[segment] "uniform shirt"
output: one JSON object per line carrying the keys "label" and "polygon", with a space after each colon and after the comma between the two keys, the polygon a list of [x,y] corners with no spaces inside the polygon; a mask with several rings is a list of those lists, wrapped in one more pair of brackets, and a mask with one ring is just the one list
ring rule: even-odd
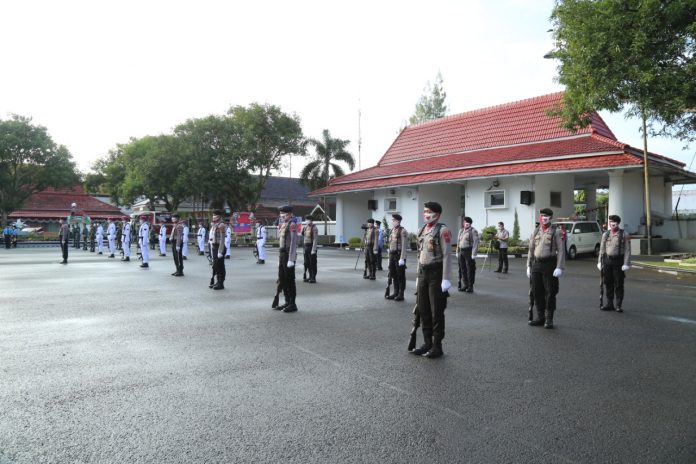
{"label": "uniform shirt", "polygon": [[406,259],[406,253],[408,246],[408,234],[405,228],[399,226],[393,228],[390,235],[389,248],[390,253],[395,252],[400,252],[400,256],[399,259]]}
{"label": "uniform shirt", "polygon": [[170,240],[171,242],[175,242],[178,244],[183,244],[184,236],[184,227],[182,223],[177,223],[172,229],[171,235],[170,236]]}
{"label": "uniform shirt", "polygon": [[199,241],[204,241],[206,236],[206,230],[204,226],[200,226],[198,230],[197,235]]}
{"label": "uniform shirt", "polygon": [[437,228],[435,224],[431,227],[425,226],[419,236],[418,257],[418,270],[425,265],[442,264],[442,276],[443,280],[451,281],[451,233],[445,225],[441,223],[439,235],[439,247],[436,247],[437,240],[433,234]]}
{"label": "uniform shirt", "polygon": [[167,233],[166,225],[162,224],[160,228],[159,235],[160,239],[165,239],[166,241],[166,231]]}
{"label": "uniform shirt", "polygon": [[64,223],[63,223],[60,228],[59,235],[61,243],[62,242],[68,242],[70,233],[68,224]]}
{"label": "uniform shirt", "polygon": [[98,239],[103,239],[103,226],[100,224],[99,224],[96,231],[96,235]]}
{"label": "uniform shirt", "polygon": [[500,229],[496,234],[495,238],[499,241],[500,248],[508,248],[508,245],[509,233],[504,227],[501,231]]}
{"label": "uniform shirt", "polygon": [[130,223],[125,223],[123,227],[122,235],[122,239],[125,243],[130,241],[130,237],[131,227]]}
{"label": "uniform shirt", "polygon": [[213,245],[224,246],[226,238],[226,228],[225,224],[221,223],[212,223],[209,234],[209,243]]}
{"label": "uniform shirt", "polygon": [[617,230],[614,234],[611,230],[603,233],[600,245],[600,260],[603,255],[612,257],[616,257],[620,256],[620,252],[623,251],[624,260],[623,265],[630,265],[630,238],[627,233],[623,232],[624,242],[622,248],[620,242],[620,235]]}
{"label": "uniform shirt", "polygon": [[527,267],[531,266],[532,259],[544,259],[556,257],[556,268],[565,269],[565,248],[562,239],[560,230],[557,230],[555,226],[551,226],[544,230],[540,225],[533,233],[529,241],[529,250],[527,263]]}
{"label": "uniform shirt", "polygon": [[225,245],[229,248],[231,244],[232,233],[232,229],[229,224],[224,224],[225,236]]}
{"label": "uniform shirt", "polygon": [[378,253],[378,231],[374,227],[370,228],[368,227],[365,232],[364,236],[363,241],[366,247],[372,248],[374,253]]}
{"label": "uniform shirt", "polygon": [[466,248],[473,248],[474,250],[478,249],[479,239],[479,235],[476,229],[470,226],[468,229],[461,228],[458,235],[457,246],[459,249]]}
{"label": "uniform shirt", "polygon": [[288,252],[290,261],[296,261],[296,253],[298,238],[297,229],[297,225],[291,221],[289,222],[285,222],[280,225],[278,230],[279,236],[279,246],[281,250],[285,250]]}
{"label": "uniform shirt", "polygon": [[142,247],[143,246],[147,246],[149,243],[149,225],[147,222],[143,222],[145,223],[142,223],[139,229],[139,239]]}
{"label": "uniform shirt", "polygon": [[265,241],[267,237],[266,227],[262,225],[261,226],[257,228],[257,240],[263,240]]}
{"label": "uniform shirt", "polygon": [[303,246],[312,245],[311,251],[316,254],[318,243],[318,229],[316,225],[312,224],[308,224],[302,229],[303,241]]}
{"label": "uniform shirt", "polygon": [[115,237],[116,233],[116,225],[112,222],[111,224],[110,222],[107,228],[107,234],[110,239]]}

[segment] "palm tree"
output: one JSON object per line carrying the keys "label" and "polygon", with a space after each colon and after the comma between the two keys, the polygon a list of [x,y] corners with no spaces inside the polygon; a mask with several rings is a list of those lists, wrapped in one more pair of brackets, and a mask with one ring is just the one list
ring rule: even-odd
{"label": "palm tree", "polygon": [[[338,162],[343,162],[352,170],[356,164],[352,154],[344,149],[351,141],[334,138],[332,138],[328,129],[324,129],[322,134],[323,140],[321,141],[311,138],[307,140],[308,144],[314,146],[315,152],[313,159],[303,168],[300,174],[300,181],[314,190],[323,187],[328,186],[330,179],[346,174],[343,168]],[[326,233],[326,197],[323,198],[325,219],[325,235]]]}

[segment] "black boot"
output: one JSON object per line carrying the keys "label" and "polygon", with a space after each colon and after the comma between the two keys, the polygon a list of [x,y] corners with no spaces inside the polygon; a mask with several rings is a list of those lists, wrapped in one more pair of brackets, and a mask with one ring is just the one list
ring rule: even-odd
{"label": "black boot", "polygon": [[215,285],[214,277],[212,278],[211,279],[209,284],[209,288],[212,289]]}
{"label": "black boot", "polygon": [[404,301],[404,289],[400,288],[398,295],[394,299],[394,301]]}
{"label": "black boot", "polygon": [[218,279],[217,283],[213,286],[213,290],[220,290],[224,289],[224,278],[218,278]]}
{"label": "black boot", "polygon": [[394,286],[393,293],[387,296],[384,297],[389,300],[393,300],[398,296],[399,292],[399,283],[396,281],[394,281]]}
{"label": "black boot", "polygon": [[427,358],[433,359],[441,357],[444,354],[442,348],[441,342],[436,342],[429,351],[426,352],[423,356]]}
{"label": "black boot", "polygon": [[149,264],[147,263],[143,263],[139,266],[142,268],[149,268]]}
{"label": "black boot", "polygon": [[424,342],[420,347],[410,351],[410,353],[419,356],[421,356],[425,354],[430,351],[433,346],[432,341],[432,336],[427,336],[425,337],[424,338]]}
{"label": "black boot", "polygon": [[298,311],[295,301],[296,296],[295,292],[291,291],[290,300],[290,302],[288,306],[283,309],[283,312],[288,313],[294,312]]}
{"label": "black boot", "polygon": [[548,329],[552,329],[553,327],[553,311],[547,310],[546,311],[545,322],[544,327]]}
{"label": "black boot", "polygon": [[537,319],[532,320],[527,323],[531,326],[541,326],[545,324],[545,317],[543,312],[537,307]]}
{"label": "black boot", "polygon": [[622,311],[623,313],[622,304],[622,299],[617,299],[616,304],[616,311],[621,313]]}

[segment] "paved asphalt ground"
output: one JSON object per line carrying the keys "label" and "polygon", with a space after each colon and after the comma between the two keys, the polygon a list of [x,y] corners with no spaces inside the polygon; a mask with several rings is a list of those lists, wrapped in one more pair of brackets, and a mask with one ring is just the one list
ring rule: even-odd
{"label": "paved asphalt ground", "polygon": [[636,268],[628,272],[625,314],[599,312],[598,274],[590,257],[570,262],[561,282],[554,330],[526,326],[527,281],[522,259],[511,259],[511,274],[501,275],[479,268],[474,295],[454,292],[446,312],[447,328],[443,359],[429,360],[406,353],[413,298],[414,265],[409,269],[407,302],[384,301],[386,270],[374,282],[362,280],[360,266],[354,271],[357,252],[320,248],[318,284],[298,283],[298,313],[288,314],[271,310],[278,253],[270,251],[266,265],[255,265],[250,249],[235,249],[227,265],[228,278],[224,292],[207,289],[210,271],[206,258],[193,255],[185,263],[185,278],[172,277],[172,258],[153,257],[150,270],[71,248],[69,266],[59,265],[59,248],[0,250],[0,463],[696,463],[696,278],[678,278]]}

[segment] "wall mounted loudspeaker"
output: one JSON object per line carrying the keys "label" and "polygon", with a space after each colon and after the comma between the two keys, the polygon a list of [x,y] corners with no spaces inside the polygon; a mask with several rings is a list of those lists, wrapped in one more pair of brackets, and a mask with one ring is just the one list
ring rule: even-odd
{"label": "wall mounted loudspeaker", "polygon": [[373,210],[377,210],[377,200],[368,200],[368,209]]}
{"label": "wall mounted loudspeaker", "polygon": [[530,205],[535,202],[534,201],[534,192],[532,191],[521,191],[520,194],[520,203],[526,205]]}

